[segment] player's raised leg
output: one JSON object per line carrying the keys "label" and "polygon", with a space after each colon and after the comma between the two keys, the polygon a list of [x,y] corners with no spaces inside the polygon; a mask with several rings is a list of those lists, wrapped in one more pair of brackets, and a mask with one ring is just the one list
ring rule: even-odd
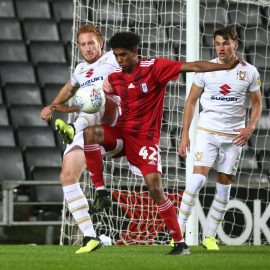
{"label": "player's raised leg", "polygon": [[73,124],[69,124],[67,123],[63,120],[58,118],[58,119],[55,120],[55,129],[60,133],[63,135],[63,141],[67,144],[69,144],[73,142],[75,134],[75,129]]}
{"label": "player's raised leg", "polygon": [[[87,127],[96,125],[101,123],[110,125],[116,123],[119,113],[118,102],[117,97],[111,97],[105,96],[105,101],[103,105],[96,113],[85,113],[81,112],[77,119],[72,123],[67,123],[63,120],[58,118],[55,122],[55,129],[59,131],[63,136],[63,141],[68,144],[72,143],[74,139],[75,134],[77,134],[82,131]],[[59,110],[56,107],[55,110]]]}
{"label": "player's raised leg", "polygon": [[[89,127],[84,130],[84,143],[85,141],[84,149],[86,161],[87,168],[97,191],[93,204],[90,209],[90,212],[98,212],[110,207],[112,203],[109,192],[106,189],[103,174],[103,163],[101,149],[102,144],[102,149],[106,155],[114,156],[118,154],[122,151],[123,145],[122,141],[119,134],[114,134],[113,129],[106,125],[98,126]],[[106,130],[106,132],[103,131]]]}

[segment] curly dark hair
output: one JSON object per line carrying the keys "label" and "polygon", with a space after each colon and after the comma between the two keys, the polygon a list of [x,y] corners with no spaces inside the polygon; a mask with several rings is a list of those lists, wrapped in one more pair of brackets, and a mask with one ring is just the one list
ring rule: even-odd
{"label": "curly dark hair", "polygon": [[214,40],[215,39],[217,35],[222,36],[225,40],[229,40],[230,39],[237,42],[238,36],[237,37],[237,32],[235,31],[233,27],[229,26],[226,26],[228,27],[224,27],[216,30],[215,31],[213,35]]}
{"label": "curly dark hair", "polygon": [[123,48],[131,50],[137,49],[140,43],[140,36],[132,32],[119,32],[114,35],[111,38],[109,42],[109,44],[112,49],[119,48]]}

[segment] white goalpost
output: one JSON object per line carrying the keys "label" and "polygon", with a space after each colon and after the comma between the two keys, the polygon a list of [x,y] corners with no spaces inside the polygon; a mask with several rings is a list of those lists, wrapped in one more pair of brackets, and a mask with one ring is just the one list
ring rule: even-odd
{"label": "white goalpost", "polygon": [[[270,2],[262,0],[187,0],[74,0],[74,8],[72,55],[72,71],[79,59],[79,55],[75,40],[76,29],[87,22],[99,26],[104,35],[106,42],[117,31],[132,31],[138,33],[142,40],[140,54],[144,57],[163,57],[177,60],[192,61],[200,59],[209,60],[215,57],[212,36],[215,29],[223,26],[232,25],[237,31],[239,38],[239,46],[238,55],[257,67],[261,75],[263,103],[262,118],[254,134],[243,151],[238,171],[233,184],[229,205],[223,222],[219,228],[217,236],[221,244],[236,245],[258,245],[270,243],[270,202],[269,182],[270,158],[270,53],[269,45],[270,37]],[[91,216],[98,234],[104,234],[111,237],[114,244],[168,244],[170,240],[155,206],[150,198],[142,178],[135,176],[129,171],[126,158],[114,159],[104,159],[104,170],[107,188],[111,191],[113,205],[111,209]],[[186,181],[188,181],[192,172],[194,155],[190,154],[187,160],[180,158],[177,151],[182,122],[184,102],[193,80],[193,74],[181,74],[178,81],[170,82],[166,90],[160,144],[163,174],[162,178],[166,193],[177,208],[179,208]],[[204,234],[207,217],[215,191],[216,176],[214,172],[209,175],[207,183],[200,193],[196,208],[186,230],[187,244],[195,245],[199,244]],[[64,202],[60,244],[78,244],[82,237]],[[87,197],[91,202],[95,192],[87,173],[82,178],[81,185]],[[196,131],[196,118],[190,136],[194,139]],[[247,102],[247,118],[251,107]],[[109,50],[107,42],[105,49]],[[71,121],[75,116],[70,116]]]}

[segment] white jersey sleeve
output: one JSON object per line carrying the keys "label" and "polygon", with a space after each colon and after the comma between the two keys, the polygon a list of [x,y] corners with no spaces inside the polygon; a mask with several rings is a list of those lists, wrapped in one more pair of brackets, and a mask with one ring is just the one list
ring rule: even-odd
{"label": "white jersey sleeve", "polygon": [[[79,86],[79,83],[76,77],[76,72],[75,74],[76,68],[75,71],[72,73],[71,78],[71,85],[75,87],[75,86]],[[78,65],[77,66],[78,68]]]}
{"label": "white jersey sleeve", "polygon": [[195,73],[193,81],[195,85],[199,87],[200,88],[204,88],[205,84],[204,80],[203,73]]}
{"label": "white jersey sleeve", "polygon": [[250,82],[249,89],[248,87],[249,92],[254,92],[260,90],[261,83],[260,76],[260,75],[258,71],[254,66],[250,65],[250,68],[254,70],[253,72],[253,76],[250,76]]}

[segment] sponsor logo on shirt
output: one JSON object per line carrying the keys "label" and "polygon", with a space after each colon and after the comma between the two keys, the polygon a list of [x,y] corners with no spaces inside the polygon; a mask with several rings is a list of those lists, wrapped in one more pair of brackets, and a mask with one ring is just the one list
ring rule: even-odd
{"label": "sponsor logo on shirt", "polygon": [[86,86],[90,84],[92,84],[98,81],[104,80],[103,76],[98,76],[100,77],[95,77],[86,81],[79,86],[81,87]]}
{"label": "sponsor logo on shirt", "polygon": [[215,96],[211,96],[211,100],[215,100],[226,101],[237,101],[238,99],[239,98],[233,97],[223,97]]}
{"label": "sponsor logo on shirt", "polygon": [[225,85],[220,86],[220,90],[219,92],[224,95],[224,96],[211,96],[211,100],[229,101],[237,101],[238,99],[239,98],[233,97],[223,97],[225,96],[229,94],[231,93],[230,89],[232,88],[227,84],[223,84]]}
{"label": "sponsor logo on shirt", "polygon": [[148,87],[147,83],[143,83],[140,85],[141,87],[142,92],[146,93],[147,91],[148,93]]}
{"label": "sponsor logo on shirt", "polygon": [[90,78],[94,72],[94,69],[92,68],[90,69],[86,72],[86,73],[85,77]]}
{"label": "sponsor logo on shirt", "polygon": [[231,88],[229,85],[225,84],[221,86],[220,89],[222,90],[218,91],[224,95],[226,95],[232,92],[228,89],[232,89]]}

